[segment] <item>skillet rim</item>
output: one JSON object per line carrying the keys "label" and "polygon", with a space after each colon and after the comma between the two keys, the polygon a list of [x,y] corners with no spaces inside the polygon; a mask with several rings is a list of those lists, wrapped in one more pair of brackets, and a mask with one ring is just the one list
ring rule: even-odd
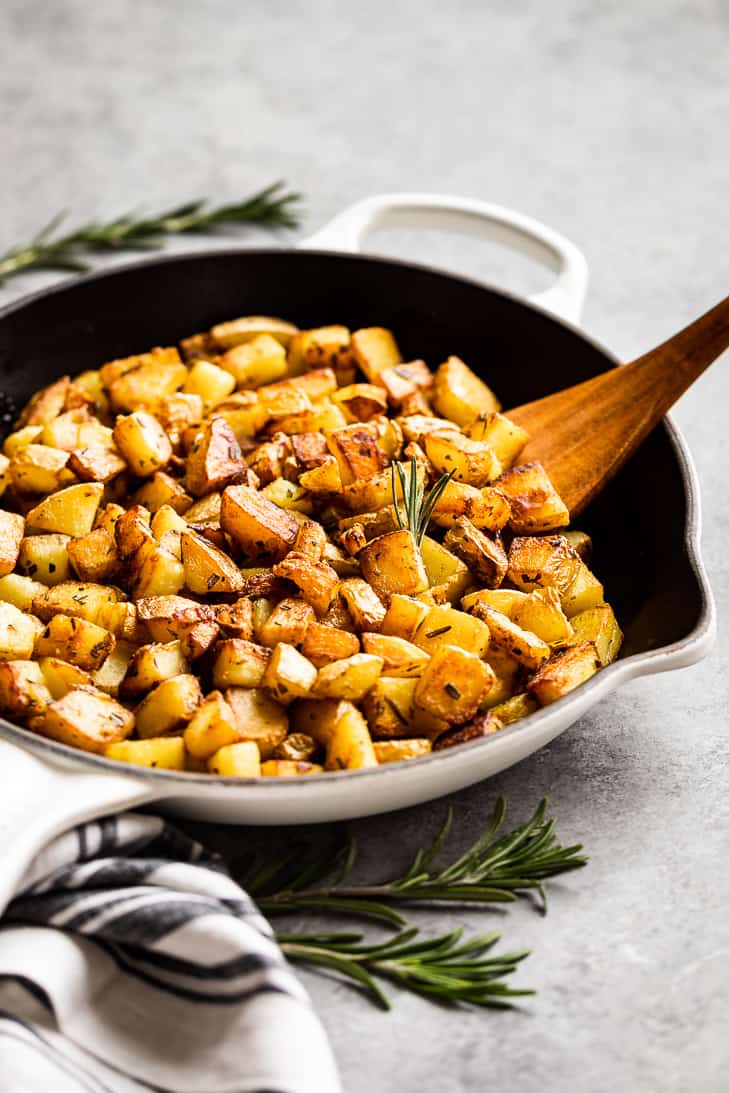
{"label": "skillet rim", "polygon": [[[687,635],[676,642],[614,661],[570,694],[491,735],[443,752],[435,752],[418,759],[418,767],[439,760],[442,766],[478,749],[506,740],[530,727],[561,719],[561,714],[569,704],[584,704],[586,709],[629,679],[694,664],[708,653],[716,635],[716,606],[701,553],[701,501],[697,474],[687,443],[671,415],[666,415],[658,427],[665,430],[678,462],[686,501],[686,516],[683,538],[687,561],[693,573],[701,602],[697,623]],[[615,354],[577,325],[503,288],[419,262],[406,261],[378,255],[292,247],[224,247],[164,254],[106,267],[60,281],[10,302],[0,309],[0,323],[17,312],[51,296],[68,293],[87,284],[136,271],[188,262],[246,257],[302,255],[361,262],[410,271],[424,272],[486,291],[539,314],[566,329],[596,350],[612,368],[622,365]],[[300,777],[262,778],[216,777],[212,786],[208,774],[162,770],[121,763],[34,734],[0,717],[0,736],[60,760],[62,765],[81,763],[86,769],[113,773],[170,787],[177,784],[187,790],[260,786],[279,786],[281,792],[294,786],[332,784],[332,780],[363,778],[401,771],[407,760],[351,771],[334,771]],[[584,703],[587,695],[595,700]]]}

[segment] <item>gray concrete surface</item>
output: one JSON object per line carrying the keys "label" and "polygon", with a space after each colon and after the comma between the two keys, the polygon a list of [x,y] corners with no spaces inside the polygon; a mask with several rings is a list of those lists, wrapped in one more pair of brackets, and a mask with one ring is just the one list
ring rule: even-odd
{"label": "gray concrete surface", "polygon": [[[2,63],[0,70],[0,244],[19,241],[62,207],[75,218],[111,214],[143,201],[153,206],[200,194],[231,199],[282,175],[307,195],[306,228],[313,229],[353,199],[384,189],[428,189],[472,195],[513,206],[559,228],[585,249],[593,277],[585,328],[626,358],[650,346],[724,296],[729,288],[729,149],[729,12],[725,0],[581,0],[435,3],[233,2],[5,0],[0,8]],[[460,839],[473,835],[498,792],[507,792],[513,817],[526,817],[542,794],[549,793],[565,839],[582,839],[592,857],[588,869],[554,886],[547,920],[521,905],[505,916],[462,911],[422,913],[418,920],[431,929],[503,927],[506,945],[534,948],[518,979],[540,992],[514,1013],[449,1012],[393,990],[395,1007],[388,1016],[371,1009],[349,989],[308,974],[305,979],[331,1036],[348,1093],[464,1093],[494,1087],[529,1093],[716,1092],[729,1088],[729,948],[727,640],[724,632],[716,652],[695,669],[631,684],[540,754],[494,780],[453,797]],[[729,593],[727,493],[729,375],[726,358],[683,401],[675,414],[689,440],[703,486],[706,558],[721,614]],[[357,824],[365,872],[383,875],[436,827],[446,807],[440,803]],[[441,261],[520,288],[536,282],[532,272],[489,249],[448,246],[439,239],[386,240],[387,249]],[[15,284],[3,298],[44,284],[38,276]]]}

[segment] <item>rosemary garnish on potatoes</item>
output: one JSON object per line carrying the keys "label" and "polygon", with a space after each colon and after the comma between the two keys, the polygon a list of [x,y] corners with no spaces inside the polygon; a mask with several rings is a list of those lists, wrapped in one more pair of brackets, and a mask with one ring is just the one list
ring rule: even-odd
{"label": "rosemary garnish on potatoes", "polygon": [[[392,492],[394,508],[399,528],[409,530],[414,537],[418,548],[422,547],[423,540],[428,528],[432,514],[438,502],[455,473],[455,469],[443,474],[426,494],[424,484],[419,480],[417,462],[414,455],[410,458],[409,475],[401,463],[395,460],[391,465]],[[396,482],[396,472],[400,483],[405,514],[404,519],[401,511]]]}
{"label": "rosemary garnish on potatoes", "polygon": [[282,182],[278,182],[242,201],[210,208],[205,200],[195,200],[151,216],[143,216],[133,213],[125,214],[106,223],[91,222],[61,236],[54,236],[66,214],[57,214],[30,242],[15,246],[0,256],[0,286],[6,278],[37,269],[63,270],[81,273],[90,266],[81,256],[85,253],[159,249],[163,244],[164,237],[175,234],[208,232],[223,224],[257,223],[265,226],[293,228],[298,225],[298,216],[293,207],[300,201],[300,195],[288,191]]}

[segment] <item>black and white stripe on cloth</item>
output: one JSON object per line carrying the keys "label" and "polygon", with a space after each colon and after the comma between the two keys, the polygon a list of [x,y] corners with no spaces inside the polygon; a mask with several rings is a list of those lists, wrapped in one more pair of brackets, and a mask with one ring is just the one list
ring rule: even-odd
{"label": "black and white stripe on cloth", "polygon": [[340,1087],[329,1045],[304,991],[284,960],[267,923],[218,858],[158,817],[130,813],[79,826],[54,840],[34,860],[0,922],[0,1088],[3,1093],[129,1093],[150,1088],[181,1093],[337,1093]]}

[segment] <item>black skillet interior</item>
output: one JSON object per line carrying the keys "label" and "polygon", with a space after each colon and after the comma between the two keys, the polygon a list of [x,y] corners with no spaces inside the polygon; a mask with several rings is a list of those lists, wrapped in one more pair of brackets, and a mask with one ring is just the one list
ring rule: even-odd
{"label": "black skillet interior", "polygon": [[[20,407],[34,391],[60,375],[97,367],[104,361],[175,341],[222,320],[245,314],[275,314],[307,327],[337,322],[352,327],[381,325],[393,328],[406,359],[421,357],[434,367],[449,354],[458,354],[487,379],[507,408],[542,396],[603,371],[613,363],[603,352],[567,327],[500,293],[444,273],[388,260],[283,250],[218,252],[160,259],[72,282],[7,309],[0,317],[0,384],[7,412]],[[666,427],[660,426],[630,463],[577,522],[596,541],[594,564],[626,633],[623,656],[664,646],[685,638],[699,621],[703,598],[686,553],[685,535],[687,496],[681,464]]]}

